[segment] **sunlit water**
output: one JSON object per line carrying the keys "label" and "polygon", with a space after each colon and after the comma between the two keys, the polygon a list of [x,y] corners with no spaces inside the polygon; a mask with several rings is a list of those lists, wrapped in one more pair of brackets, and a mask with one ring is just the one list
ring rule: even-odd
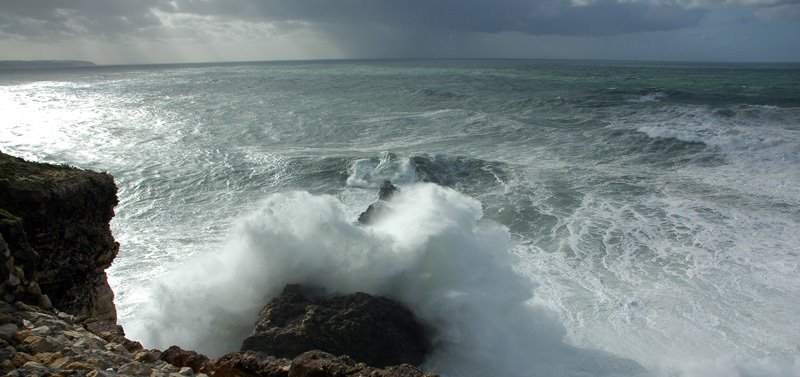
{"label": "sunlit water", "polygon": [[[559,376],[643,375],[668,376],[800,376],[800,66],[700,65],[525,61],[384,61],[116,67],[33,71],[0,71],[0,150],[32,160],[65,163],[114,174],[120,189],[113,230],[122,250],[109,272],[120,318],[129,335],[153,348],[177,344],[216,355],[236,349],[264,302],[289,282],[317,284],[339,292],[364,291],[397,298],[434,329],[436,350],[425,366],[451,376],[526,375]],[[402,187],[389,218],[373,226],[357,226],[353,220],[372,202],[385,178]]]}

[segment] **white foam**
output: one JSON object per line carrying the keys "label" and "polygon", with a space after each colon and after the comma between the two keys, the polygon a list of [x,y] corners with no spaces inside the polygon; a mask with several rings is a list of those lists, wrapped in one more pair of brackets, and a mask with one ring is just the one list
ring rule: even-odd
{"label": "white foam", "polygon": [[732,115],[720,115],[705,106],[673,106],[656,113],[638,114],[625,118],[621,124],[633,124],[637,126],[637,130],[652,138],[675,139],[687,142],[706,144],[724,157],[726,164],[709,169],[697,168],[696,178],[704,180],[711,185],[759,196],[765,195],[787,203],[800,204],[800,153],[800,130],[795,129],[800,119],[800,109],[786,109],[762,106],[743,106],[730,111]]}
{"label": "white foam", "polygon": [[257,311],[287,283],[312,284],[340,292],[362,291],[392,297],[406,304],[427,325],[435,329],[434,341],[435,351],[425,366],[452,376],[481,376],[492,375],[525,376],[533,374],[568,376],[584,375],[588,369],[595,375],[635,374],[641,371],[635,364],[606,355],[567,346],[561,341],[565,331],[552,314],[529,305],[535,284],[512,271],[511,244],[507,230],[498,224],[483,220],[480,203],[453,190],[430,184],[415,184],[404,188],[392,201],[393,213],[373,227],[355,225],[340,202],[333,197],[297,192],[272,195],[252,214],[241,221],[229,245],[219,252],[186,264],[158,281],[150,291],[153,308],[126,325],[129,335],[150,347],[165,347],[174,343],[215,356],[237,349],[242,339],[252,328]]}
{"label": "white foam", "polygon": [[349,169],[349,175],[346,182],[348,186],[363,188],[377,188],[381,186],[385,180],[389,180],[395,184],[409,184],[420,181],[413,164],[409,158],[398,158],[388,153],[383,153],[379,161],[371,159],[359,159],[354,162]]}
{"label": "white foam", "polygon": [[[795,299],[798,294],[795,245],[800,244],[800,235],[785,230],[799,227],[796,216],[772,211],[744,210],[705,200],[658,195],[616,200],[600,194],[588,194],[576,210],[558,219],[566,233],[554,250],[546,251],[534,246],[527,247],[519,268],[527,275],[540,277],[541,293],[536,298],[557,312],[569,330],[568,339],[572,344],[598,348],[639,361],[656,376],[796,376],[800,359],[797,355],[800,328],[792,325],[800,307]],[[668,181],[660,185],[665,193],[672,190]]]}
{"label": "white foam", "polygon": [[660,92],[652,92],[646,94],[635,97],[628,99],[628,102],[637,103],[649,103],[660,102],[664,98],[668,96],[666,93]]}

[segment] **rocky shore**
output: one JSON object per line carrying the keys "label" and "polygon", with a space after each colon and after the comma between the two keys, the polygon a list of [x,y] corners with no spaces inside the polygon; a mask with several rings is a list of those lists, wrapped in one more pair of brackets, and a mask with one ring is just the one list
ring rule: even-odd
{"label": "rocky shore", "polygon": [[375,377],[428,376],[413,365],[422,362],[430,347],[423,330],[408,311],[390,300],[361,293],[343,296],[307,294],[311,288],[287,287],[283,295],[268,303],[255,323],[254,333],[244,343],[242,350],[214,359],[174,346],[162,351],[145,349],[137,342],[126,338],[124,331],[116,322],[116,311],[105,271],[117,255],[119,248],[111,233],[109,224],[117,204],[116,187],[111,175],[77,169],[67,166],[27,162],[0,152],[0,373],[10,376],[303,376],[371,376]]}

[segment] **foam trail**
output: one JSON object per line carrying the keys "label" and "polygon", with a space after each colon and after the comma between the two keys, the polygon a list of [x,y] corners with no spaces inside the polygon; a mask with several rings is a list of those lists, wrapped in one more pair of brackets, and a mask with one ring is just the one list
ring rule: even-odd
{"label": "foam trail", "polygon": [[312,284],[342,293],[360,291],[392,297],[406,304],[427,325],[434,329],[434,353],[426,363],[426,367],[450,376],[506,375],[511,376],[549,375],[570,376],[638,375],[644,372],[636,363],[597,352],[578,349],[562,343],[565,329],[551,314],[530,305],[534,284],[512,271],[511,243],[507,229],[493,222],[482,220],[481,202],[452,190],[431,184],[415,184],[405,187],[392,201],[393,212],[381,222],[368,227],[355,225],[342,204],[332,196],[313,196],[304,192],[283,193],[268,197],[260,208],[241,222],[232,241],[223,252],[192,263],[162,279],[153,292],[153,302],[160,303],[136,324],[128,326],[132,336],[144,341],[147,346],[165,347],[174,342],[215,356],[237,349],[243,337],[251,329],[257,312],[269,297],[275,296],[288,283]]}

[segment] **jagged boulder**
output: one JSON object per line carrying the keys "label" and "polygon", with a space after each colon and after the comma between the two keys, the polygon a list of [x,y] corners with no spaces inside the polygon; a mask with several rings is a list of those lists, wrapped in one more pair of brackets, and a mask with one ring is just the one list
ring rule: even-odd
{"label": "jagged boulder", "polygon": [[[77,169],[65,166],[29,162],[0,153],[0,210],[12,216],[4,216],[3,235],[10,238],[5,240],[14,262],[29,282],[37,283],[34,291],[40,288],[42,295],[46,295],[56,308],[84,319],[116,321],[116,314],[112,292],[107,282],[105,271],[117,254],[119,246],[112,237],[109,223],[114,214],[114,208],[117,203],[116,186],[111,175]],[[16,219],[20,220],[24,237],[10,223]],[[10,259],[4,257],[4,264]]]}
{"label": "jagged boulder", "polygon": [[293,358],[307,351],[320,350],[337,355],[347,355],[355,360],[376,367],[404,364],[420,365],[429,351],[429,342],[421,326],[410,311],[398,303],[387,298],[372,296],[364,293],[330,296],[319,290],[298,285],[288,285],[280,296],[270,301],[259,314],[253,334],[244,340],[241,350],[259,351],[282,358]]}

